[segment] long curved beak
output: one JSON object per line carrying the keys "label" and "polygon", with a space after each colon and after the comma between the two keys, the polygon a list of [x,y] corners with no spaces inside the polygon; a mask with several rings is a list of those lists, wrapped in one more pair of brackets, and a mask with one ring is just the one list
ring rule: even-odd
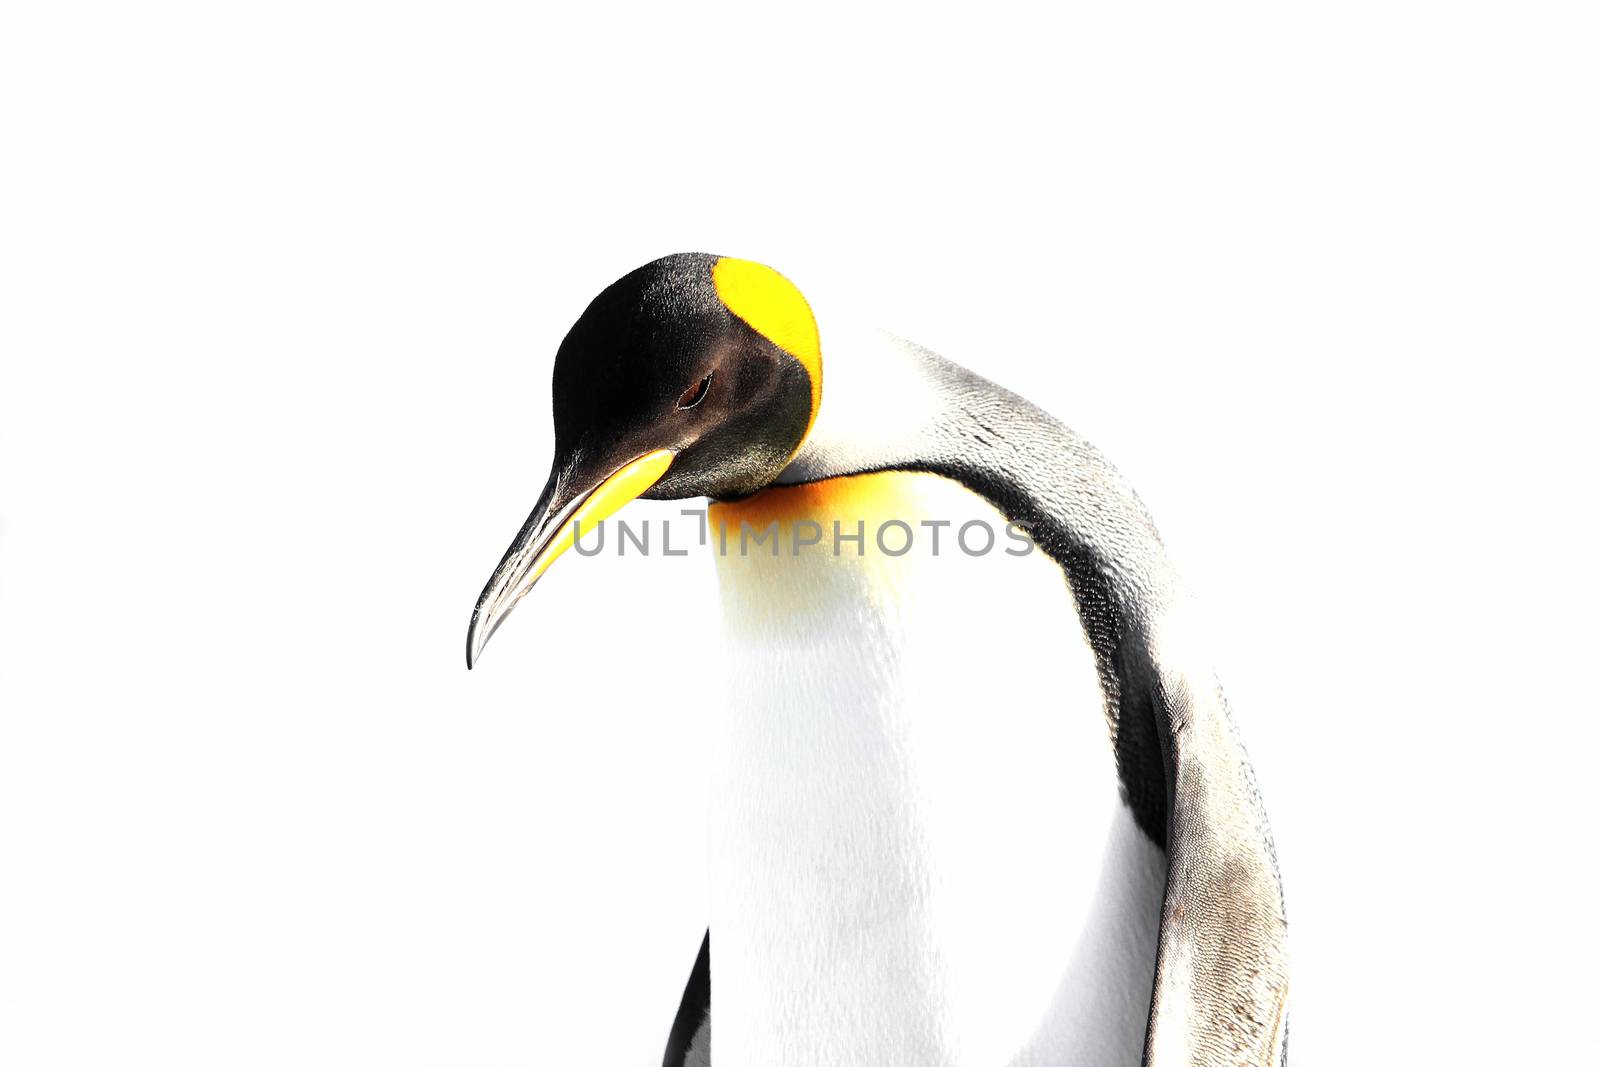
{"label": "long curved beak", "polygon": [[491,636],[554,561],[576,542],[576,531],[590,529],[645,492],[665,475],[676,454],[670,450],[658,450],[641,456],[619,468],[592,487],[575,489],[559,485],[559,479],[553,474],[534,509],[477,600],[467,635],[467,666],[470,671]]}

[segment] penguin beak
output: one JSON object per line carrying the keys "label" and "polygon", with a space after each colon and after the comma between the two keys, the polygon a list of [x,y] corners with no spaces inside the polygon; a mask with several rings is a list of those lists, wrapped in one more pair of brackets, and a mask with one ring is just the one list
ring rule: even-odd
{"label": "penguin beak", "polygon": [[612,472],[593,486],[575,488],[561,483],[562,479],[554,473],[534,509],[479,596],[467,635],[467,666],[470,671],[491,636],[554,561],[576,542],[576,529],[589,530],[655,485],[671,466],[675,453],[671,450],[659,450],[642,455]]}

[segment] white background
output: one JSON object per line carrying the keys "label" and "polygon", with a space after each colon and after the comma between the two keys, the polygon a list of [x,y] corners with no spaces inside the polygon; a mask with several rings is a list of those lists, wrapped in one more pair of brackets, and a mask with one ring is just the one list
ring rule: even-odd
{"label": "white background", "polygon": [[557,8],[463,4],[92,5],[12,2],[0,23],[0,360],[0,1063],[45,1064],[655,1064],[704,923],[698,693],[715,624],[709,560],[563,560],[469,676],[461,652],[472,602],[542,485],[549,456],[548,367],[563,332],[593,294],[623,271],[671,250],[731,253],[840,283],[867,314],[1039,401],[1103,447],[1138,486],[1213,619],[1221,670],[1256,762],[1283,855],[1294,955],[1293,1047],[1298,1064],[1571,1062],[1592,1045],[1594,664],[1593,369],[1597,354],[1597,31],[1588,4],[1131,5],[1098,16],[972,5],[960,13]]}

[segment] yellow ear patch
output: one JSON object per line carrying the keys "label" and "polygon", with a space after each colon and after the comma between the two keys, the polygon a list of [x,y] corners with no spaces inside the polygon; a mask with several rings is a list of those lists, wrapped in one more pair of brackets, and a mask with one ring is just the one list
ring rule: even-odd
{"label": "yellow ear patch", "polygon": [[808,435],[820,407],[822,380],[820,341],[815,320],[808,303],[796,287],[776,271],[759,263],[723,257],[712,267],[712,279],[719,297],[729,310],[762,336],[797,359],[809,375],[811,390],[811,410],[807,428]]}

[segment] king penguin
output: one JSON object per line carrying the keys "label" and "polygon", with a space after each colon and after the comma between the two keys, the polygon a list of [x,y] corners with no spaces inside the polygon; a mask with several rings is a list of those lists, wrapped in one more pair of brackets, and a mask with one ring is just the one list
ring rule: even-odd
{"label": "king penguin", "polygon": [[1286,1060],[1288,982],[1283,901],[1274,849],[1252,770],[1204,651],[1203,631],[1137,495],[1096,450],[1037,406],[923,348],[819,310],[783,274],[750,260],[680,253],[643,265],[600,292],[560,344],[553,370],[554,464],[536,506],[478,598],[467,636],[469,669],[512,609],[576,537],[634,499],[706,499],[728,643],[711,749],[710,922],[667,1042],[664,1067],[1055,1067],[1103,1065],[1270,1067]]}

